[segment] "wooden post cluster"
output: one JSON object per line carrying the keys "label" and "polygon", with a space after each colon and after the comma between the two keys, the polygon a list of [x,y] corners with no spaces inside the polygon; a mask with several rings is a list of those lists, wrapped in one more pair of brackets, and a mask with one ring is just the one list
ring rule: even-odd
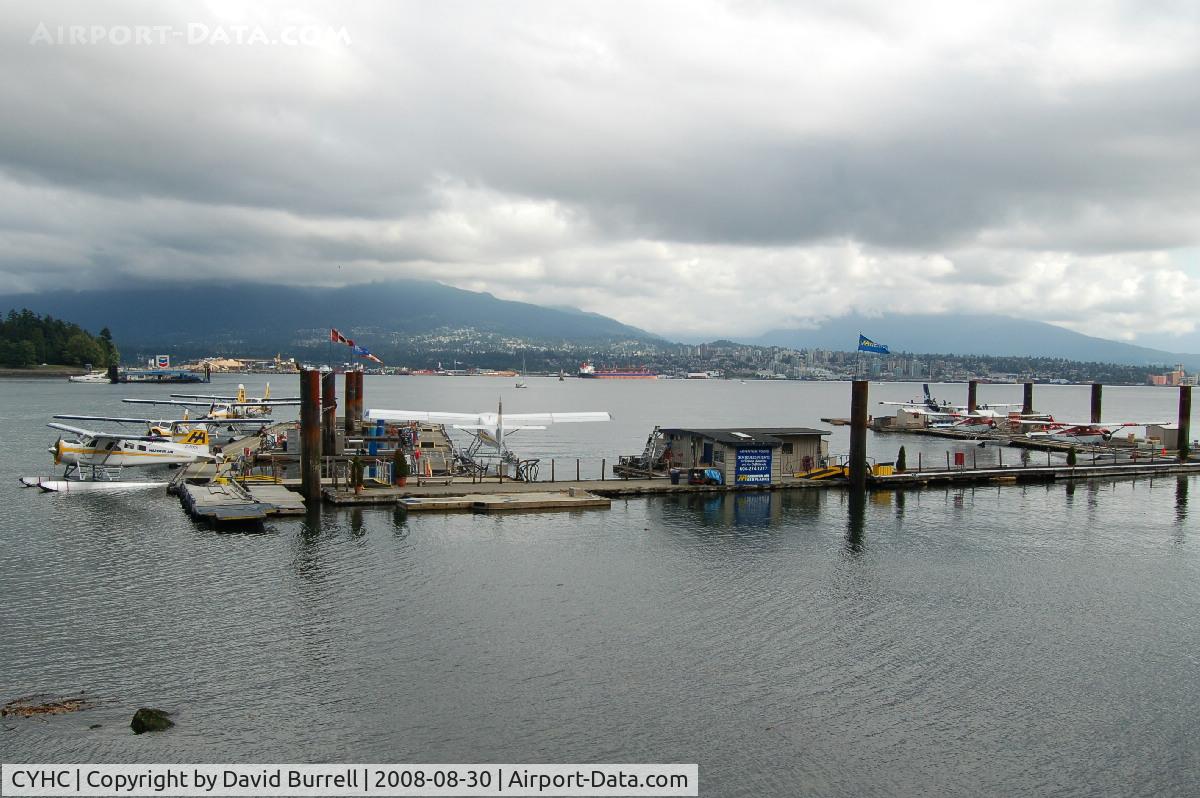
{"label": "wooden post cluster", "polygon": [[1090,419],[1091,423],[1096,424],[1100,423],[1102,419],[1102,394],[1103,388],[1102,384],[1095,383],[1091,385],[1091,414]]}
{"label": "wooden post cluster", "polygon": [[1023,395],[1022,414],[1029,415],[1033,413],[1033,382],[1027,382],[1023,384]]}
{"label": "wooden post cluster", "polygon": [[978,390],[978,380],[970,380],[968,383],[967,410],[968,415],[976,412],[978,404],[977,398]]}

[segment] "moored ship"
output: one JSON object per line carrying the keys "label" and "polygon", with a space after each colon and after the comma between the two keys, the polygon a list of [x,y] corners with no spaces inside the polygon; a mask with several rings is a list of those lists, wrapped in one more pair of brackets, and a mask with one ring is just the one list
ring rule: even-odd
{"label": "moored ship", "polygon": [[585,361],[579,366],[578,377],[583,378],[610,379],[655,379],[659,376],[653,371],[647,368],[628,368],[596,369],[589,361]]}

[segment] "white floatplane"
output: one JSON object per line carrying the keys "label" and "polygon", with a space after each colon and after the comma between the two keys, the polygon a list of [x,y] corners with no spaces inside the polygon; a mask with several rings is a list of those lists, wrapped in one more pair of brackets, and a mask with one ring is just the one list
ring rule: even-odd
{"label": "white floatplane", "polygon": [[268,415],[273,407],[290,406],[297,406],[301,403],[299,397],[274,398],[270,397],[270,387],[268,382],[262,397],[247,397],[244,385],[239,384],[237,394],[232,396],[177,394],[171,394],[172,399],[123,399],[125,403],[164,405],[187,408],[207,408],[202,418],[223,420],[252,418]]}
{"label": "white floatplane", "polygon": [[369,409],[366,415],[367,419],[397,422],[420,421],[452,425],[456,429],[466,431],[475,438],[476,445],[470,448],[472,452],[484,445],[494,448],[501,459],[508,459],[507,438],[522,430],[543,430],[550,424],[612,421],[612,415],[607,412],[557,412],[504,414],[501,401],[496,412],[465,413],[376,409]]}
{"label": "white floatplane", "polygon": [[1109,442],[1114,434],[1120,430],[1151,425],[1165,425],[1170,422],[1156,421],[1099,422],[1076,422],[1058,421],[1051,417],[1040,419],[1027,419],[1020,421],[1022,425],[1042,427],[1041,429],[1025,432],[1026,436],[1032,439],[1050,440],[1082,444],[1099,444]]}
{"label": "white floatplane", "polygon": [[909,400],[905,402],[889,401],[882,401],[878,404],[903,407],[910,410],[919,409],[935,412],[947,412],[953,409],[949,402],[936,400],[931,395],[928,384],[923,384],[923,398]]}
{"label": "white floatplane", "polygon": [[298,406],[301,401],[299,397],[278,397],[272,398],[270,392],[270,383],[266,382],[262,397],[248,396],[244,385],[239,383],[237,393],[233,396],[219,395],[170,394],[171,398],[183,400],[206,400],[212,402],[227,403],[242,406],[247,410],[246,415],[252,415],[251,410],[259,409],[259,415],[269,412],[272,406]]}
{"label": "white floatplane", "polygon": [[951,429],[962,432],[975,434],[988,432],[996,428],[1000,420],[1007,418],[1003,413],[987,408],[971,413],[958,410],[955,406],[945,405],[946,410],[933,410],[919,404],[888,402],[879,403],[897,405],[904,408],[904,412],[921,418],[925,427],[932,429]]}

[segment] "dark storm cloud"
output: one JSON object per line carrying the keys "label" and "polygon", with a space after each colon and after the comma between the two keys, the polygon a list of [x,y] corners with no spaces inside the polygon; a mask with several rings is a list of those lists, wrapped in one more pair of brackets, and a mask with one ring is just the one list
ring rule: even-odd
{"label": "dark storm cloud", "polygon": [[[39,288],[34,263],[99,284],[127,273],[327,281],[333,261],[365,280],[400,273],[451,279],[509,296],[579,304],[612,314],[621,291],[607,275],[620,274],[644,287],[646,304],[622,302],[620,312],[648,314],[700,264],[717,277],[695,287],[698,304],[751,303],[755,284],[783,279],[825,298],[829,312],[876,309],[907,303],[1033,312],[1026,298],[1005,306],[996,289],[1056,280],[1072,287],[1138,270],[1155,273],[1127,290],[1177,283],[1177,293],[1194,297],[1195,282],[1176,273],[1169,252],[1196,245],[1200,167],[1200,24],[1187,6],[1056,8],[1019,4],[998,8],[920,2],[901,11],[867,4],[713,4],[358,4],[339,8],[81,4],[13,8],[0,25],[0,103],[10,111],[0,131],[0,270]],[[259,27],[272,37],[288,24],[346,30],[350,41],[292,48],[169,41],[149,46],[32,44],[40,27],[75,26]],[[780,306],[771,323],[802,321]],[[1124,320],[1129,335],[1158,322]],[[682,317],[665,322],[682,332],[698,322]],[[662,330],[646,317],[622,319]]]}

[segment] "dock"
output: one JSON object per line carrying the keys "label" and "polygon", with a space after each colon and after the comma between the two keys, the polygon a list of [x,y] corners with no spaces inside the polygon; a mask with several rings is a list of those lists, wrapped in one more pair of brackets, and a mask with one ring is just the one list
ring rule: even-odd
{"label": "dock", "polygon": [[609,509],[612,500],[594,494],[582,492],[570,493],[566,491],[530,491],[521,493],[485,494],[465,494],[458,496],[428,497],[402,497],[396,503],[410,512],[463,512],[486,513],[567,511],[590,509]]}
{"label": "dock", "polygon": [[281,484],[256,484],[244,485],[234,481],[222,480],[201,484],[183,483],[175,487],[184,507],[195,519],[216,522],[233,522],[262,521],[269,516],[286,515],[303,515],[306,511],[302,497]]}
{"label": "dock", "polygon": [[250,492],[235,482],[213,482],[206,484],[195,484],[185,483],[179,487],[179,496],[184,507],[194,518],[215,522],[236,522],[261,521],[270,514],[271,506],[254,498]]}
{"label": "dock", "polygon": [[1162,460],[1157,462],[1127,463],[1100,465],[1065,465],[1014,467],[968,468],[901,473],[871,477],[870,486],[877,489],[894,489],[915,488],[937,485],[972,484],[1005,484],[1131,478],[1199,474],[1200,463],[1182,463]]}
{"label": "dock", "polygon": [[[308,507],[326,503],[335,507],[388,506],[412,513],[449,512],[496,513],[572,511],[610,508],[614,499],[655,496],[809,490],[910,490],[933,486],[994,485],[1161,477],[1200,474],[1200,462],[1187,459],[1187,452],[1168,456],[1166,449],[1141,447],[1131,439],[1093,446],[1019,436],[995,429],[979,434],[940,428],[887,428],[879,430],[1002,446],[1009,445],[1046,451],[1045,464],[1015,463],[1006,466],[1002,453],[984,467],[958,459],[952,468],[948,451],[945,467],[918,460],[916,469],[895,472],[890,468],[869,468],[856,484],[851,469],[842,464],[799,471],[797,457],[782,463],[764,479],[742,480],[724,472],[724,484],[692,484],[663,473],[667,433],[678,434],[681,430],[654,428],[641,455],[620,458],[613,468],[614,477],[594,479],[556,480],[538,480],[536,469],[514,470],[519,479],[488,472],[468,457],[462,461],[442,425],[423,423],[385,434],[353,417],[352,422],[327,417],[331,429],[347,425],[347,448],[338,443],[330,453],[309,460]],[[299,448],[277,446],[292,424],[277,424],[223,445],[228,458],[219,464],[195,463],[180,470],[170,487],[193,517],[214,522],[259,522],[271,517],[305,514],[303,436]],[[385,449],[375,454],[376,443],[400,444],[404,439],[423,456],[404,484],[392,484],[392,459]],[[828,433],[816,429],[759,430],[772,435],[817,436]],[[366,472],[357,491],[352,485],[351,467],[362,464]],[[865,432],[869,418],[863,406],[852,425]],[[750,435],[742,434],[722,444],[743,447]],[[1075,465],[1063,463],[1051,453],[1069,454]],[[849,419],[829,418],[829,424],[848,423]],[[361,400],[361,389],[354,389],[354,402]],[[753,445],[769,446],[770,437]]]}

